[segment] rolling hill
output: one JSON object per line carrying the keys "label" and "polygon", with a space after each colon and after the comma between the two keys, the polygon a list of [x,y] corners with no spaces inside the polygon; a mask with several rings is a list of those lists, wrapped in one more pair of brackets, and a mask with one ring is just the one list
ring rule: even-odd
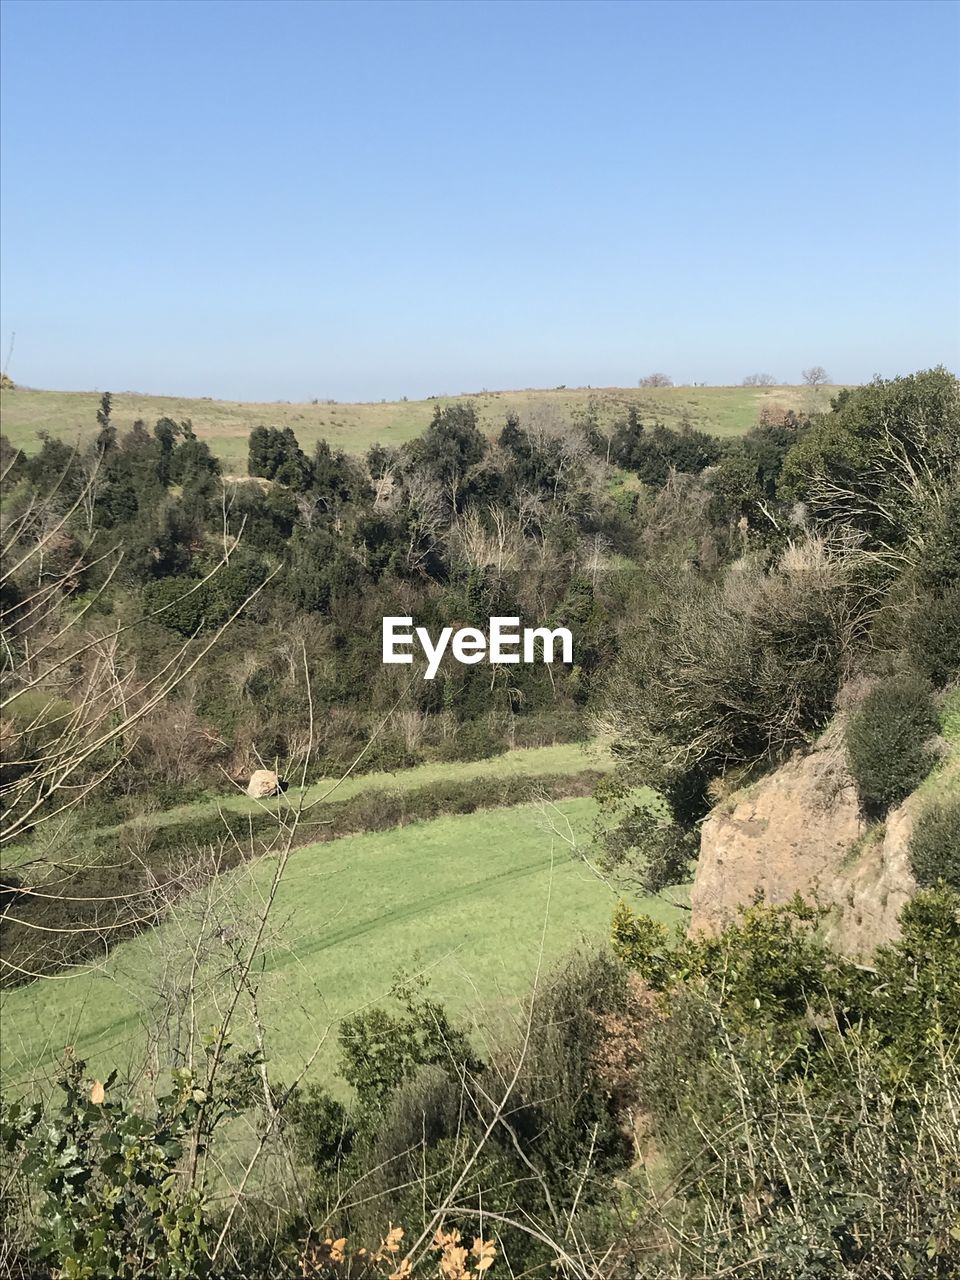
{"label": "rolling hill", "polygon": [[[113,395],[113,421],[122,432],[140,418],[150,426],[159,418],[189,419],[199,437],[208,441],[229,474],[246,474],[248,432],[258,425],[291,427],[308,453],[319,439],[358,455],[375,443],[400,444],[418,436],[428,425],[436,405],[467,398],[476,405],[482,430],[498,431],[508,413],[515,412],[524,418],[562,419],[576,413],[594,412],[603,426],[635,406],[644,421],[658,420],[674,428],[684,422],[722,436],[739,434],[755,424],[763,405],[797,409],[814,407],[810,390],[804,386],[746,387],[694,387],[662,388],[589,388],[482,392],[462,397],[435,397],[429,400],[347,404],[333,402],[287,403],[249,403],[196,398],[150,396],[127,392]],[[14,445],[33,452],[42,430],[69,441],[89,439],[96,431],[96,412],[101,393],[48,391],[17,387],[0,392],[0,420],[4,433]],[[822,388],[817,394],[816,407],[826,407],[832,388]]]}

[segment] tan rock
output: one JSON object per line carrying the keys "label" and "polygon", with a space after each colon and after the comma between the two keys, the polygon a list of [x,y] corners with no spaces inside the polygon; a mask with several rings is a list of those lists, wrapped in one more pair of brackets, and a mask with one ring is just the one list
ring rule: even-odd
{"label": "tan rock", "polygon": [[909,859],[909,841],[920,805],[918,796],[911,796],[901,807],[889,814],[884,825],[868,836],[840,870],[828,894],[833,909],[827,923],[826,938],[839,950],[849,955],[867,957],[880,944],[895,940],[899,935],[898,916],[903,907],[916,890]]}
{"label": "tan rock", "polygon": [[252,798],[259,799],[267,798],[281,794],[286,789],[285,784],[276,772],[262,769],[254,771],[247,786],[247,795]]}

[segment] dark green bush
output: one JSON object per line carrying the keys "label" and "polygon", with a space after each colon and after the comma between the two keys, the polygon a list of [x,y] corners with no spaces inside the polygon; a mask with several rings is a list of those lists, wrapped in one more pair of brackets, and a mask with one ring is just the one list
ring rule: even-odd
{"label": "dark green bush", "polygon": [[454,737],[442,744],[439,754],[443,762],[461,761],[476,761],[503,753],[506,748],[505,743],[482,721],[468,721],[459,726]]}
{"label": "dark green bush", "polygon": [[145,616],[155,614],[163,625],[184,636],[191,636],[204,626],[211,603],[209,586],[198,579],[182,575],[146,583],[143,592],[143,608]]}
{"label": "dark green bush", "polygon": [[960,890],[960,797],[953,797],[941,803],[934,804],[919,817],[910,841],[909,850],[912,871],[920,887],[932,887],[942,880],[953,889]]}
{"label": "dark green bush", "polygon": [[366,1009],[344,1019],[339,1027],[340,1073],[355,1090],[357,1102],[355,1117],[358,1127],[367,1132],[376,1132],[389,1108],[392,1099],[402,1085],[413,1078],[421,1067],[434,1066],[443,1069],[455,1083],[482,1071],[483,1065],[473,1051],[466,1031],[452,1022],[443,1005],[429,998],[424,991],[423,977],[413,980],[400,976],[390,992],[402,1011],[397,1013],[378,1007]]}
{"label": "dark green bush", "polygon": [[697,474],[717,461],[723,451],[720,443],[714,436],[685,425],[678,431],[657,423],[649,431],[640,423],[637,414],[633,413],[616,427],[611,437],[610,456],[617,464],[635,473],[647,484],[657,487],[664,485],[672,471]]}
{"label": "dark green bush", "polygon": [[848,764],[865,811],[872,816],[881,816],[906,798],[928,773],[936,758],[926,745],[939,726],[930,684],[919,676],[903,675],[885,681],[871,690],[847,724],[845,735]]}
{"label": "dark green bush", "polygon": [[355,1127],[345,1107],[320,1086],[316,1085],[293,1086],[288,1096],[284,1089],[274,1086],[275,1105],[283,1105],[284,1125],[292,1136],[296,1153],[312,1168],[318,1171],[334,1169],[349,1155],[354,1141]]}
{"label": "dark green bush", "polygon": [[956,480],[940,508],[932,508],[929,513],[929,528],[924,537],[923,555],[917,566],[916,577],[919,585],[924,589],[940,596],[953,589],[960,588],[960,480]]}
{"label": "dark green bush", "polygon": [[903,616],[901,623],[902,643],[917,669],[931,680],[935,686],[942,687],[960,674],[960,587],[956,587],[939,596],[923,595]]}

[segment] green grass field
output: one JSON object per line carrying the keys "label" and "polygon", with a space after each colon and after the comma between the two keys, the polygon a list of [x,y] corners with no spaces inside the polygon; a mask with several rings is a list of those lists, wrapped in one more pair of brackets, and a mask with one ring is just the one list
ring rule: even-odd
{"label": "green grass field", "polygon": [[[542,938],[544,971],[581,942],[592,947],[605,941],[616,894],[571,853],[566,836],[587,840],[596,808],[592,799],[562,800],[544,813],[535,804],[443,818],[374,835],[353,836],[297,850],[291,857],[271,917],[271,934],[259,1000],[274,1073],[288,1079],[320,1044],[310,1078],[331,1082],[336,1062],[336,1027],[343,1016],[385,998],[397,969],[426,974],[432,994],[472,1024],[479,1047],[490,1033],[501,1033],[520,1015],[536,971]],[[69,1042],[101,1077],[113,1066],[138,1063],[163,1003],[162,991],[188,959],[201,899],[214,902],[218,920],[248,921],[270,884],[276,864],[271,858],[226,876],[182,906],[163,926],[115,949],[101,966],[3,993],[2,1009],[4,1085],[49,1075]],[[228,954],[214,946],[201,985],[207,996],[200,1022],[216,1024],[218,980]],[[682,913],[660,899],[636,903],[663,920],[679,919]]]}
{"label": "green grass field", "polygon": [[[158,418],[190,419],[198,436],[208,441],[230,475],[246,475],[248,433],[257,425],[292,427],[307,453],[320,438],[353,453],[362,454],[374,443],[399,444],[419,436],[431,419],[437,400],[352,404],[247,403],[119,393],[113,397],[113,420],[122,433],[140,418],[151,427]],[[688,420],[693,426],[725,436],[742,433],[755,424],[763,404],[798,409],[811,407],[811,392],[804,386],[765,387],[601,388],[480,392],[473,396],[438,398],[442,405],[463,397],[476,404],[483,430],[498,431],[508,412],[517,412],[523,420],[562,418],[593,408],[604,425],[635,405],[646,422],[657,419],[675,427]],[[42,429],[69,441],[89,439],[95,432],[99,393],[46,391],[18,388],[0,392],[0,420],[4,434],[17,446],[34,452]],[[826,408],[832,388],[820,389],[815,407]]]}

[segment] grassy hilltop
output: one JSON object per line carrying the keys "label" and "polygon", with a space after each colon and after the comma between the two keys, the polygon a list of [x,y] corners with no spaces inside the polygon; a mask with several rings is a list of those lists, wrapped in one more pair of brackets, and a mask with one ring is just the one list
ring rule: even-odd
{"label": "grassy hilltop", "polygon": [[[118,393],[113,399],[113,422],[123,432],[140,418],[150,425],[163,416],[179,421],[189,417],[199,437],[209,442],[229,473],[245,475],[248,433],[257,425],[292,427],[306,453],[322,438],[334,446],[360,455],[376,442],[399,445],[417,436],[427,427],[437,403],[444,405],[461,398],[474,401],[483,431],[499,430],[508,413],[564,418],[574,413],[594,411],[603,425],[635,405],[645,420],[657,419],[674,428],[687,421],[694,427],[720,435],[739,435],[756,423],[763,405],[810,409],[812,392],[805,386],[737,387],[591,388],[481,392],[467,396],[373,403],[255,403]],[[90,438],[95,431],[100,393],[33,390],[20,387],[0,393],[3,433],[16,445],[34,452],[41,429],[67,440]],[[823,388],[817,393],[817,407],[826,407],[831,389]]]}

